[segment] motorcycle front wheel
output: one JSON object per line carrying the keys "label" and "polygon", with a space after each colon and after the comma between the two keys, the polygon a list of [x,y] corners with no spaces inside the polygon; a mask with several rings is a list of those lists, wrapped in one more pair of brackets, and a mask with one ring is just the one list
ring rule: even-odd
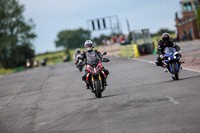
{"label": "motorcycle front wheel", "polygon": [[179,76],[176,64],[174,63],[173,62],[172,67],[174,78],[172,75],[172,79],[175,80],[179,80]]}
{"label": "motorcycle front wheel", "polygon": [[94,81],[95,90],[95,94],[97,98],[101,98],[102,97],[101,88],[100,81],[98,80],[96,81]]}

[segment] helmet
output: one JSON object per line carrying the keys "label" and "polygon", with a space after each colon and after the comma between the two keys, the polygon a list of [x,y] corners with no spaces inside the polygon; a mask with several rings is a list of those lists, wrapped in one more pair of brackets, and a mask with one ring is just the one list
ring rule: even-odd
{"label": "helmet", "polygon": [[86,40],[84,44],[85,47],[87,51],[91,51],[93,47],[93,42],[90,40]]}
{"label": "helmet", "polygon": [[170,38],[170,35],[167,33],[163,33],[162,35],[162,39],[164,42],[168,42]]}
{"label": "helmet", "polygon": [[77,48],[76,51],[77,53],[81,53],[81,49],[79,48]]}

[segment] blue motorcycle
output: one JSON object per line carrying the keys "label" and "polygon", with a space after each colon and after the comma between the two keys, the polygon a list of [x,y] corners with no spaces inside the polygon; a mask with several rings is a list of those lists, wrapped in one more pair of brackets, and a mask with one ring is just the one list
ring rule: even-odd
{"label": "blue motorcycle", "polygon": [[166,69],[167,67],[168,73],[169,71],[172,75],[172,79],[175,80],[179,80],[179,75],[181,68],[182,70],[181,63],[184,63],[181,60],[181,54],[178,52],[177,52],[175,48],[171,47],[167,47],[164,51],[165,55],[164,53],[163,60],[164,68]]}

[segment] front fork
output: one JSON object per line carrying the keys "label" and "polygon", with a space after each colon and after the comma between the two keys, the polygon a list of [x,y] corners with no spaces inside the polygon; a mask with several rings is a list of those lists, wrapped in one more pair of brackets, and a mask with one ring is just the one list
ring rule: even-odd
{"label": "front fork", "polygon": [[[172,68],[172,64],[173,62],[171,62],[168,64],[163,61],[164,66],[163,64],[164,69],[165,68],[167,68],[172,72],[173,72]],[[174,63],[175,63],[179,74],[180,71],[181,65],[181,62],[179,63],[178,64],[176,60]]]}
{"label": "front fork", "polygon": [[[95,79],[94,81],[94,77],[95,76],[91,75],[92,85],[94,89],[95,87],[94,88],[94,83]],[[101,82],[102,81],[100,73],[98,76],[98,80]]]}
{"label": "front fork", "polygon": [[[98,80],[100,81],[103,91],[105,88],[104,83],[107,77],[105,73],[103,72],[105,71],[101,71],[101,72],[101,74],[98,74],[97,77],[98,75],[98,79],[96,76],[96,79],[93,77],[95,76],[89,73],[87,73],[86,78],[86,83],[90,85],[90,88],[94,90],[95,89],[94,85],[94,81],[97,79]],[[89,82],[89,75],[91,79],[91,82]],[[102,81],[102,79],[101,75],[102,74],[102,75],[104,79]]]}

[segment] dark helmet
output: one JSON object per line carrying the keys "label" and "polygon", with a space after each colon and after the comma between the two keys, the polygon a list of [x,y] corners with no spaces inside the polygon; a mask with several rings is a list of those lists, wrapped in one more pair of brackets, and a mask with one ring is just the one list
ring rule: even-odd
{"label": "dark helmet", "polygon": [[162,35],[162,39],[164,42],[168,42],[170,38],[170,35],[167,33],[163,33]]}

